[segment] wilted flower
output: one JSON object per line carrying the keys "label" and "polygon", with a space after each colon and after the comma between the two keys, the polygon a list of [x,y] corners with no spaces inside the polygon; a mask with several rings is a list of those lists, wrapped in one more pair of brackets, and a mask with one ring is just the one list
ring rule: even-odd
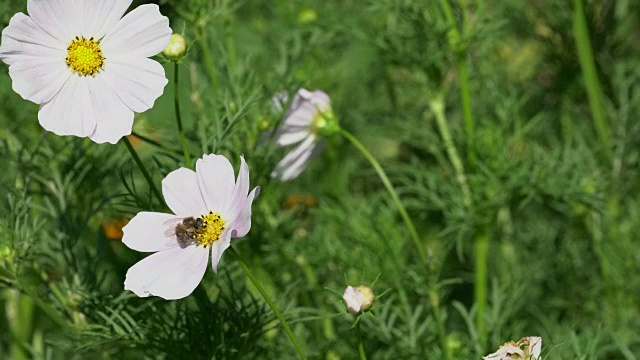
{"label": "wilted flower", "polygon": [[196,162],[196,171],[184,168],[173,171],[162,181],[162,189],[166,203],[175,214],[169,214],[150,212],[139,212],[124,228],[123,243],[133,250],[144,252],[155,252],[130,268],[126,274],[125,289],[130,290],[140,297],[159,296],[165,299],[181,299],[191,294],[203,277],[211,253],[213,271],[217,273],[217,268],[223,252],[230,246],[231,238],[244,237],[251,228],[251,205],[259,190],[258,186],[249,193],[249,171],[246,162],[241,157],[241,165],[236,182],[233,168],[227,158],[221,155],[207,155]]}
{"label": "wilted flower", "polygon": [[542,340],[540,337],[526,337],[516,342],[508,342],[502,345],[497,352],[484,357],[482,358],[485,360],[540,360]]}
{"label": "wilted flower", "polygon": [[135,112],[142,112],[152,107],[167,83],[163,67],[159,63],[147,58],[162,51],[169,41],[171,33],[168,19],[160,14],[158,6],[151,4],[142,5],[122,17],[133,0],[27,0],[28,15],[18,13],[12,17],[9,24],[2,32],[2,42],[0,46],[0,59],[9,65],[9,74],[13,82],[13,89],[25,99],[40,105],[38,117],[42,127],[59,135],[72,135],[89,138],[98,143],[115,143],[123,136],[130,134]]}
{"label": "wilted flower", "polygon": [[[327,94],[321,91],[311,92],[305,89],[300,89],[295,96],[290,108],[275,135],[276,142],[280,147],[300,143],[278,163],[271,176],[284,181],[290,180],[298,176],[306,167],[310,159],[322,149],[321,137],[333,134],[339,130],[338,123],[332,112],[330,100]],[[282,104],[280,95],[278,101]]]}
{"label": "wilted flower", "polygon": [[367,286],[362,285],[356,287],[348,286],[345,290],[343,296],[343,300],[346,306],[348,312],[358,314],[369,309],[372,305],[375,299],[373,291]]}

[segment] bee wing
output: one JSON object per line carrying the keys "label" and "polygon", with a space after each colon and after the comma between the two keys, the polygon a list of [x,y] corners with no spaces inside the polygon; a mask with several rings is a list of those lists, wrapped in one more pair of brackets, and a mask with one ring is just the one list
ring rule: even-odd
{"label": "bee wing", "polygon": [[179,218],[173,218],[164,222],[163,225],[167,226],[167,228],[165,231],[164,235],[167,237],[171,237],[176,235],[175,229],[177,225],[181,223],[183,219]]}

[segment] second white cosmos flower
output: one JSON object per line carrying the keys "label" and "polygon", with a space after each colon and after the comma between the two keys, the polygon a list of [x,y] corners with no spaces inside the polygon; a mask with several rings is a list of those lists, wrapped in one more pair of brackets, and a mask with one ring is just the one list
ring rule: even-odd
{"label": "second white cosmos flower", "polygon": [[41,105],[38,115],[41,126],[59,135],[72,135],[89,138],[98,143],[115,143],[122,137],[131,133],[134,113],[148,110],[162,93],[167,82],[163,68],[159,63],[147,58],[162,51],[169,42],[171,34],[168,19],[160,14],[158,6],[151,4],[142,5],[123,16],[133,0],[27,0],[28,15],[18,13],[12,17],[8,26],[3,30],[0,48],[0,59],[8,64],[14,90],[25,99]]}
{"label": "second white cosmos flower", "polygon": [[244,237],[251,228],[251,205],[260,188],[254,188],[249,194],[249,169],[243,157],[236,181],[231,163],[223,155],[207,155],[196,162],[196,171],[184,168],[173,171],[162,182],[163,195],[168,206],[176,214],[169,214],[150,212],[140,212],[124,227],[123,243],[133,250],[155,253],[140,261],[128,270],[125,282],[125,289],[130,290],[140,297],[157,296],[170,300],[183,298],[191,294],[203,278],[210,253],[213,270],[215,273],[223,253],[230,245],[231,238]]}

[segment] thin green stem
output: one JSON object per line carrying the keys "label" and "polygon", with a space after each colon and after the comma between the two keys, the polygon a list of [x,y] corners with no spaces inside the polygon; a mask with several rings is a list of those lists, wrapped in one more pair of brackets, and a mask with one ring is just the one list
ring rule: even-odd
{"label": "thin green stem", "polygon": [[595,129],[602,145],[607,155],[611,157],[609,125],[606,118],[606,113],[604,107],[604,95],[598,77],[584,12],[583,0],[574,0],[573,29],[581,68],[584,79]]}
{"label": "thin green stem", "polygon": [[306,360],[307,358],[299,344],[289,325],[267,293],[262,287],[255,276],[241,258],[237,251],[232,246],[228,250],[242,268],[247,276],[267,303],[280,322],[299,355],[301,359]]}
{"label": "thin green stem", "polygon": [[146,136],[140,134],[134,131],[132,131],[131,136],[137,137],[138,138],[142,141],[143,141],[170,153],[181,154],[179,150],[175,149],[173,149],[161,143]]}
{"label": "thin green stem", "polygon": [[183,150],[185,162],[185,166],[190,169],[191,165],[191,158],[185,136],[180,109],[181,109],[180,104],[181,103],[180,98],[179,75],[179,65],[176,61],[174,64],[174,104],[179,135]]}
{"label": "thin green stem", "polygon": [[487,302],[487,292],[488,282],[487,265],[489,245],[489,237],[486,229],[481,229],[476,236],[475,256],[475,279],[474,296],[477,309],[476,318],[476,326],[480,340],[484,343],[486,336],[486,330],[484,320],[484,316],[486,312]]}
{"label": "thin green stem", "polygon": [[340,133],[352,143],[365,157],[373,167],[380,178],[391,197],[404,221],[407,228],[413,241],[419,256],[423,264],[428,265],[428,260],[423,248],[420,238],[404,206],[400,200],[393,186],[379,163],[360,141],[347,131],[341,128]]}
{"label": "thin green stem", "polygon": [[365,360],[367,359],[366,354],[364,349],[364,345],[363,340],[361,328],[361,322],[359,321],[356,326],[357,327],[356,332],[357,330],[358,342],[358,348],[360,359],[361,360]]}
{"label": "thin green stem", "polygon": [[472,205],[472,197],[470,188],[468,184],[462,161],[452,139],[449,129],[448,124],[444,110],[444,102],[441,96],[436,96],[430,103],[430,108],[435,117],[438,129],[443,139],[448,156],[456,174],[456,180],[461,188],[462,192],[464,205],[468,208]]}
{"label": "thin green stem", "polygon": [[127,137],[122,137],[123,141],[134,160],[145,178],[151,190],[158,199],[160,204],[164,204],[164,199],[161,193],[156,186],[153,181],[150,175]]}

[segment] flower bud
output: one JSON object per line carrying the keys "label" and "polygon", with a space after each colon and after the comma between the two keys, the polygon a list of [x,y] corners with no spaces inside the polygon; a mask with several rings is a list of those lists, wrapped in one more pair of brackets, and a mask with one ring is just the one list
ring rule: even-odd
{"label": "flower bud", "polygon": [[186,52],[187,46],[186,39],[180,34],[175,33],[171,35],[170,42],[162,52],[163,55],[168,59],[173,61],[177,61],[183,58]]}
{"label": "flower bud", "polygon": [[362,285],[356,287],[348,286],[345,290],[343,296],[343,300],[346,306],[348,312],[358,314],[369,309],[372,305],[375,299],[373,291],[367,286]]}

